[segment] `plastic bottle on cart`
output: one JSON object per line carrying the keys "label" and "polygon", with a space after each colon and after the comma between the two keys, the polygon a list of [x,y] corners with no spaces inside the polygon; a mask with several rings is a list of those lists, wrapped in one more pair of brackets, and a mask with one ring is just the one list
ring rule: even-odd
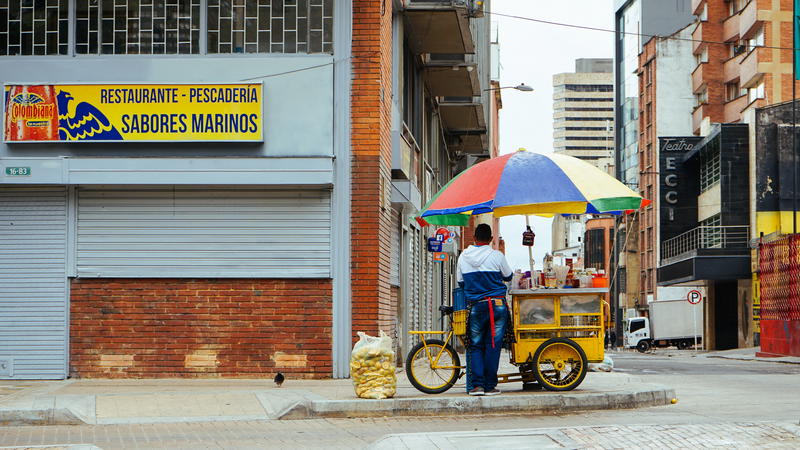
{"label": "plastic bottle on cart", "polygon": [[554,272],[550,271],[549,271],[545,273],[545,287],[548,288],[555,288],[556,286],[556,276]]}

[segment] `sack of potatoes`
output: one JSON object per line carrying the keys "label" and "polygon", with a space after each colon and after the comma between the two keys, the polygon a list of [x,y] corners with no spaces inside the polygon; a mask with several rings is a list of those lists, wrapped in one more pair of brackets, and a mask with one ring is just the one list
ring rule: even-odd
{"label": "sack of potatoes", "polygon": [[358,331],[359,340],[354,346],[351,354],[350,365],[350,370],[354,385],[356,395],[361,398],[374,399],[382,399],[394,397],[396,390],[395,355],[392,346],[391,338],[381,330],[379,337],[370,336]]}

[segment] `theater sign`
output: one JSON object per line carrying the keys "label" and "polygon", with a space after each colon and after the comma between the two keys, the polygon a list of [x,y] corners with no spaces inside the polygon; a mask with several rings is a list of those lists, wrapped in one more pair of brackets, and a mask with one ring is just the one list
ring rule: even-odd
{"label": "theater sign", "polygon": [[191,142],[263,142],[263,99],[262,82],[231,84],[5,84],[3,140],[10,143],[53,141],[64,142],[117,142],[121,141],[154,142],[176,141]]}

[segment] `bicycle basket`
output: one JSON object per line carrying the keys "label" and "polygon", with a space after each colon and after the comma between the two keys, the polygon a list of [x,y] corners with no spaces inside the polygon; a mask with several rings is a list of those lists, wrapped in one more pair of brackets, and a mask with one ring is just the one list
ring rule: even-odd
{"label": "bicycle basket", "polygon": [[454,335],[465,335],[466,333],[467,308],[465,295],[462,288],[457,288],[453,290],[453,322],[452,324]]}
{"label": "bicycle basket", "polygon": [[466,330],[467,310],[465,309],[453,311],[453,323],[452,323],[454,335],[466,335]]}

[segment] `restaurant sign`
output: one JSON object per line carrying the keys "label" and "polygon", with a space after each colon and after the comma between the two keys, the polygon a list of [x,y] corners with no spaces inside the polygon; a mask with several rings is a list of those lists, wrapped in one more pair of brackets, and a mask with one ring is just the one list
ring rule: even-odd
{"label": "restaurant sign", "polygon": [[55,85],[5,84],[4,119],[3,138],[5,142],[34,142],[49,141],[72,142],[113,142],[126,141],[149,142],[179,141],[210,142],[245,141],[258,142],[263,141],[262,87],[260,83],[216,84],[60,84]]}

